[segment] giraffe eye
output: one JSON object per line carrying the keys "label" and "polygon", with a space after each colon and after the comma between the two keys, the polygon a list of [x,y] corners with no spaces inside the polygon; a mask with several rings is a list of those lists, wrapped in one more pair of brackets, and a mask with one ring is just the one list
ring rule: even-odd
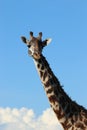
{"label": "giraffe eye", "polygon": [[32,45],[28,45],[28,48],[32,47],[30,46]]}

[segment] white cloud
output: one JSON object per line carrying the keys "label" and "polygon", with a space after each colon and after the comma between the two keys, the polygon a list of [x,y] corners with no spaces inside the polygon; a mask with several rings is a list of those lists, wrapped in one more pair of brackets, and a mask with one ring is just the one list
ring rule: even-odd
{"label": "white cloud", "polygon": [[54,114],[51,109],[46,109],[48,110],[43,111],[42,115],[41,115],[37,117],[36,116],[33,110],[32,109],[22,108],[21,109],[13,108],[14,109],[7,107],[9,108],[0,108],[0,130],[49,130],[47,129],[54,130],[63,130],[60,125],[55,115]]}

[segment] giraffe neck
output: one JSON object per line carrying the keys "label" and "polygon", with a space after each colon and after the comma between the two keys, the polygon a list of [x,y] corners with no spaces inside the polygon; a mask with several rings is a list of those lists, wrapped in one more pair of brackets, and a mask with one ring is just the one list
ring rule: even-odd
{"label": "giraffe neck", "polygon": [[[44,87],[45,91],[50,103],[50,107],[51,106],[59,121],[62,125],[64,129],[65,130],[77,130],[75,129],[74,129],[74,125],[73,125],[78,119],[79,113],[81,113],[81,109],[82,109],[84,114],[85,110],[87,112],[84,108],[80,106],[71,100],[69,97],[64,91],[59,81],[53,73],[48,63],[43,55],[40,56],[42,57],[38,60],[34,60],[36,67],[40,77],[42,83]],[[83,125],[80,127],[83,128]],[[86,127],[87,129],[87,125],[86,123]]]}

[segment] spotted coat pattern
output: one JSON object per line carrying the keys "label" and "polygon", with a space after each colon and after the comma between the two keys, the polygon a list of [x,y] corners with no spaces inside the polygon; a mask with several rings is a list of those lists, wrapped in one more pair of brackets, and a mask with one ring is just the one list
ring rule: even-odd
{"label": "spotted coat pattern", "polygon": [[36,60],[34,59],[35,64],[38,71],[39,75],[41,79],[41,81],[44,87],[45,91],[50,103],[50,105],[52,108],[57,117],[64,129],[65,130],[87,130],[87,110],[83,107],[79,105],[75,102],[71,100],[71,98],[67,95],[63,89],[63,88],[60,83],[56,77],[53,73],[46,59],[42,54],[41,57],[41,58]]}

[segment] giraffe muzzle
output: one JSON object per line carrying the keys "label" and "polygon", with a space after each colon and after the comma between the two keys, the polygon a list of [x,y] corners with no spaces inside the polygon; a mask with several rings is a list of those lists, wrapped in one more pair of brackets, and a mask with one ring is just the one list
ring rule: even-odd
{"label": "giraffe muzzle", "polygon": [[28,50],[28,54],[32,56],[32,54],[31,50]]}

